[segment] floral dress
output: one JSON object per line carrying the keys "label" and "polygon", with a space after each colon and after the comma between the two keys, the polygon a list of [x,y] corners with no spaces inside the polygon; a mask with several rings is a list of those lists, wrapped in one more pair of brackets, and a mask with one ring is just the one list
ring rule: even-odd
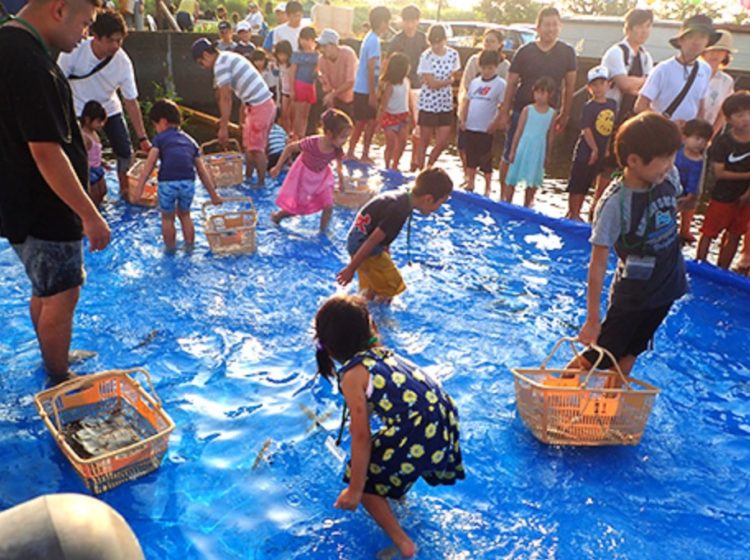
{"label": "floral dress", "polygon": [[[383,425],[372,437],[371,455],[364,492],[395,499],[402,497],[421,476],[430,485],[450,485],[465,477],[459,440],[459,420],[456,404],[440,385],[412,363],[396,355],[392,350],[382,347],[375,347],[357,354],[341,367],[339,380],[354,366],[361,364],[371,373],[367,399],[370,411],[378,416]],[[349,461],[344,476],[344,482],[349,483],[351,473]]]}

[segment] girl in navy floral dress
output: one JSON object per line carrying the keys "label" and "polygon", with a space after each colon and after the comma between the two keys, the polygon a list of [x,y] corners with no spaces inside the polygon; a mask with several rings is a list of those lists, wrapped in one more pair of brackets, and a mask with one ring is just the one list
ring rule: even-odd
{"label": "girl in navy floral dress", "polygon": [[[403,557],[412,557],[417,549],[395,517],[386,498],[400,499],[421,476],[430,485],[451,485],[464,476],[459,439],[459,425],[456,404],[440,385],[412,363],[395,354],[392,350],[377,345],[376,329],[371,319],[365,300],[357,296],[338,295],[329,299],[318,311],[315,321],[319,372],[330,380],[335,374],[350,412],[351,456],[343,480],[349,484],[338,496],[334,507],[355,511],[360,502],[392,540]],[[372,435],[370,428],[370,412],[376,414],[383,426]],[[344,365],[335,373],[333,360]]]}

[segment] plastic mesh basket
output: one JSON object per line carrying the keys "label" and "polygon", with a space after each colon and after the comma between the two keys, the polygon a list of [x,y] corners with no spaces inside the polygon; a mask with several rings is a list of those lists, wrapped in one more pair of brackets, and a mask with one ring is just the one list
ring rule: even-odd
{"label": "plastic mesh basket", "polygon": [[200,147],[201,158],[212,177],[216,188],[223,188],[237,185],[242,183],[244,178],[243,172],[244,158],[237,140],[231,139],[227,143],[232,149],[228,150],[206,153],[206,148],[216,146],[221,147],[217,139],[203,144]]}
{"label": "plastic mesh basket", "polygon": [[354,179],[349,177],[345,184],[334,190],[334,203],[338,206],[354,209],[359,209],[378,193],[378,189],[369,186],[366,178],[362,178]]}
{"label": "plastic mesh basket", "polygon": [[211,211],[212,205],[210,201],[205,202],[202,206],[205,233],[212,252],[216,254],[228,254],[251,253],[256,251],[256,236],[257,212],[250,197],[225,197],[224,203],[240,203],[242,207],[238,210],[226,211]]}
{"label": "plastic mesh basket", "polygon": [[[167,449],[169,435],[175,427],[173,421],[163,409],[146,370],[136,368],[128,370],[113,370],[76,378],[37,394],[34,400],[40,415],[61,450],[81,477],[89,490],[97,494],[144,475],[158,468]],[[129,410],[128,418],[134,431],[140,435],[139,441],[115,450],[91,457],[85,457],[69,443],[64,434],[65,426],[87,417],[108,415],[124,409]],[[150,392],[146,391],[130,374],[140,373],[145,377]]]}
{"label": "plastic mesh basket", "polygon": [[[133,204],[148,207],[156,207],[158,200],[158,192],[157,169],[154,169],[144,188],[141,198],[137,200],[129,200]],[[134,162],[127,173],[129,189],[130,193],[134,192],[137,186],[139,178],[146,161],[146,154],[142,152],[136,152]]]}
{"label": "plastic mesh basket", "polygon": [[[514,376],[517,408],[523,421],[537,439],[547,444],[589,446],[610,445],[637,445],[640,441],[659,390],[650,384],[624,375],[613,356],[605,349],[595,346],[590,347],[598,353],[598,358],[589,370],[548,367],[549,362],[564,342],[569,342],[576,357],[581,357],[575,345],[575,339],[562,338],[554,347],[538,369],[513,368],[512,372]],[[596,369],[606,355],[614,363],[614,371],[601,371]]]}

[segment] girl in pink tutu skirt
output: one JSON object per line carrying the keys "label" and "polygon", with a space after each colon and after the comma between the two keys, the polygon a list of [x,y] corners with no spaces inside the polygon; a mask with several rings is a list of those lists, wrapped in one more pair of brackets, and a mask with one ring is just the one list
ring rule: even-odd
{"label": "girl in pink tutu skirt", "polygon": [[276,202],[280,209],[272,214],[271,218],[277,225],[283,219],[290,216],[312,214],[322,211],[320,226],[321,232],[327,228],[332,212],[335,181],[330,163],[336,160],[339,183],[343,184],[342,159],[344,155],[342,147],[347,141],[352,131],[352,122],[346,114],[336,109],[331,109],[322,114],[323,134],[307,137],[299,141],[288,144],[281,155],[277,163],[269,172],[272,177],[277,177],[285,162],[292,155],[301,152],[289,171],[279,192]]}

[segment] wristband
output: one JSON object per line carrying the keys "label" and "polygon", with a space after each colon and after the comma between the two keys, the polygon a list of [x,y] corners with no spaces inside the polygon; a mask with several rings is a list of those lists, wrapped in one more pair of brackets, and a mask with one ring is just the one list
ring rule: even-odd
{"label": "wristband", "polygon": [[148,141],[148,137],[144,136],[138,138],[138,142],[141,143],[144,141]]}

